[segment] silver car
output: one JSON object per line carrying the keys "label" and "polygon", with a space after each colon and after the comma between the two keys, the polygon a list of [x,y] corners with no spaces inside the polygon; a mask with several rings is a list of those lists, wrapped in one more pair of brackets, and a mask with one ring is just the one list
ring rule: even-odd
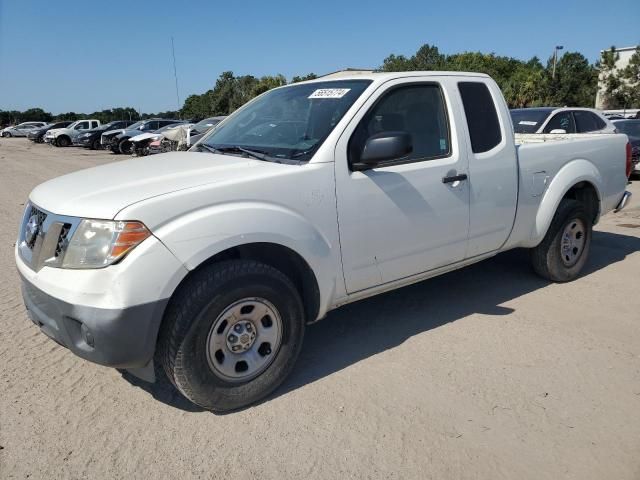
{"label": "silver car", "polygon": [[25,137],[30,132],[35,129],[42,128],[48,124],[45,122],[24,122],[15,126],[6,127],[5,129],[0,130],[1,137]]}

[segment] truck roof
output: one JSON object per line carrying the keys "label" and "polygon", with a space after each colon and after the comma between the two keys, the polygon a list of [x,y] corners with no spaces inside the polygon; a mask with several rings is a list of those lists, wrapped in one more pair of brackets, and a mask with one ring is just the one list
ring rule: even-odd
{"label": "truck roof", "polygon": [[309,83],[320,82],[330,80],[355,80],[359,79],[374,80],[383,80],[398,78],[403,78],[415,76],[460,76],[467,77],[490,78],[490,76],[483,73],[452,71],[414,71],[392,72],[382,72],[370,70],[363,70],[347,69],[328,74],[315,79],[299,83]]}

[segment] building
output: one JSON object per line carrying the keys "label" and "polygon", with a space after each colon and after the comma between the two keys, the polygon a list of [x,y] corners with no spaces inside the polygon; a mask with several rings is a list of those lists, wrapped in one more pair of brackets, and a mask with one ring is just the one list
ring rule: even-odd
{"label": "building", "polygon": [[[616,70],[618,71],[624,69],[628,65],[631,58],[634,53],[635,53],[637,46],[629,46],[631,47],[617,48],[615,50],[619,55],[619,59],[616,63]],[[595,107],[598,109],[602,109],[604,100],[603,95],[604,86],[602,77],[599,77],[598,88]],[[606,50],[601,50],[601,56]]]}

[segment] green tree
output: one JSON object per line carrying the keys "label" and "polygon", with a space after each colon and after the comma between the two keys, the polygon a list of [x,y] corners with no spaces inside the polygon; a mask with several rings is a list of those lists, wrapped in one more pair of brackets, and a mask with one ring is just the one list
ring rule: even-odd
{"label": "green tree", "polygon": [[590,107],[594,105],[598,81],[598,71],[594,66],[590,65],[587,59],[581,54],[577,52],[566,52],[557,62],[555,79],[551,75],[553,67],[552,59],[549,59],[547,66],[547,104],[552,105],[578,107]]}
{"label": "green tree", "polygon": [[386,72],[399,71],[424,71],[441,70],[445,67],[447,58],[444,54],[441,54],[436,46],[425,44],[419,48],[415,55],[409,58],[402,55],[397,55],[392,54],[385,58],[382,65],[379,69]]}
{"label": "green tree", "polygon": [[292,78],[291,83],[296,83],[304,81],[316,79],[317,75],[313,73],[309,73],[309,74],[302,76],[297,76],[297,75]]}
{"label": "green tree", "polygon": [[279,74],[275,76],[265,76],[261,77],[255,85],[252,93],[256,96],[261,94],[273,88],[283,86],[287,84],[286,78],[283,75]]}
{"label": "green tree", "polygon": [[616,65],[620,58],[619,54],[613,45],[609,50],[604,51],[598,65],[599,69],[600,77],[604,87],[603,92],[603,105],[605,109],[613,109],[624,108],[626,101],[623,82],[616,68]]}
{"label": "green tree", "polygon": [[640,108],[640,45],[631,57],[628,65],[622,70],[621,75],[623,83],[621,87],[621,96],[624,100],[626,108]]}
{"label": "green tree", "polygon": [[509,78],[502,84],[503,93],[510,107],[521,108],[535,106],[541,106],[544,102],[543,98],[546,85],[546,73],[544,68],[537,57],[533,57],[529,62],[520,64]]}

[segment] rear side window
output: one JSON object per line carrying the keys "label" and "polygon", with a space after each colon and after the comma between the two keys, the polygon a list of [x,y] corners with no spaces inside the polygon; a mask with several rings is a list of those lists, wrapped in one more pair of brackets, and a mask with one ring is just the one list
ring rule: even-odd
{"label": "rear side window", "polygon": [[472,149],[473,153],[482,153],[490,150],[497,146],[502,141],[501,131],[496,108],[488,88],[484,83],[476,82],[460,82],[458,86],[462,99],[470,135]]}
{"label": "rear side window", "polygon": [[594,114],[590,112],[586,111],[574,111],[574,116],[578,133],[584,133],[593,132],[604,128],[606,124]]}

